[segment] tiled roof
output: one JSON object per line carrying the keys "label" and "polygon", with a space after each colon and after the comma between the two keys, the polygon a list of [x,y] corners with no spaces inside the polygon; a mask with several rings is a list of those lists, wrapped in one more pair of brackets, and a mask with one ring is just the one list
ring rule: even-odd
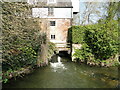
{"label": "tiled roof", "polygon": [[[36,7],[72,7],[72,3],[71,0],[56,0],[56,3],[50,3],[46,2],[49,0],[36,0],[35,8]],[[33,0],[31,0],[31,1],[32,1]]]}

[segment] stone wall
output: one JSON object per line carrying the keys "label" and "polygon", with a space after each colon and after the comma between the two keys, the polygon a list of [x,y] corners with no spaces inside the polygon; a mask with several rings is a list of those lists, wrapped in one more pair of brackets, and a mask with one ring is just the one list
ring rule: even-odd
{"label": "stone wall", "polygon": [[75,53],[75,49],[81,49],[82,44],[81,46],[81,44],[72,44],[72,60],[73,62],[75,58],[73,55]]}

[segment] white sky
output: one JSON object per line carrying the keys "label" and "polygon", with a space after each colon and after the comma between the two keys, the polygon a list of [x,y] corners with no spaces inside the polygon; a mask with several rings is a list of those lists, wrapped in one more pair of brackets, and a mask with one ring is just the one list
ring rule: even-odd
{"label": "white sky", "polygon": [[119,2],[120,0],[80,0],[80,2]]}

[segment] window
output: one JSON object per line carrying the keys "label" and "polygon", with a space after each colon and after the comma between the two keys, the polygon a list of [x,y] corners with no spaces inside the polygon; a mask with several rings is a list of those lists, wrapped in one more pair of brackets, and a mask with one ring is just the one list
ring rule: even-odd
{"label": "window", "polygon": [[55,35],[51,35],[51,39],[55,39]]}
{"label": "window", "polygon": [[48,15],[50,16],[54,15],[54,11],[53,8],[48,8]]}
{"label": "window", "polygon": [[50,26],[55,26],[56,22],[55,24],[55,21],[50,21]]}
{"label": "window", "polygon": [[49,2],[54,2],[56,0],[49,0]]}
{"label": "window", "polygon": [[55,0],[48,0],[48,3],[55,3],[57,1]]}

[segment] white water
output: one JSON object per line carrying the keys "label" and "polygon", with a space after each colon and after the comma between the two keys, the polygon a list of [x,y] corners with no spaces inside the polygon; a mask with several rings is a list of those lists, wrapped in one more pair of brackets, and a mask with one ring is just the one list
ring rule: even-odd
{"label": "white water", "polygon": [[58,56],[57,60],[58,61],[54,63],[50,62],[50,66],[54,69],[54,72],[57,72],[59,70],[57,69],[62,69],[66,70],[67,68],[66,69],[64,65],[61,61],[61,57]]}

